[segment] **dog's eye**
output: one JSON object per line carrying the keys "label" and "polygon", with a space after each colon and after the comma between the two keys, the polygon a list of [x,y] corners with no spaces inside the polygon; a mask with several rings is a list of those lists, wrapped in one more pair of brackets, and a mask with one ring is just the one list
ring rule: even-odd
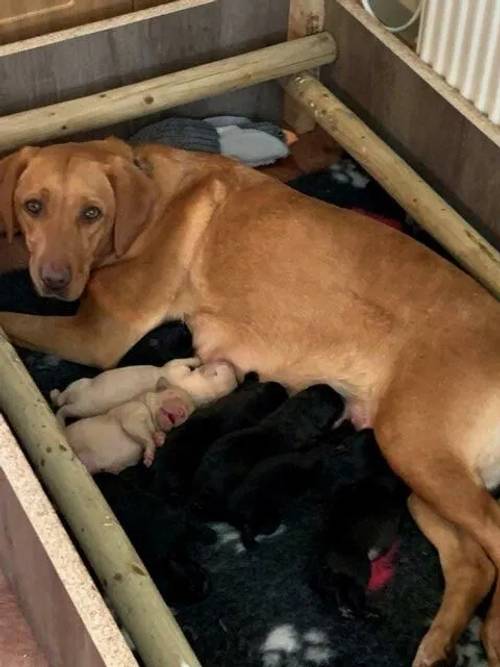
{"label": "dog's eye", "polygon": [[85,220],[92,221],[96,220],[102,216],[102,210],[95,206],[90,206],[82,210],[82,216]]}
{"label": "dog's eye", "polygon": [[24,202],[24,209],[33,216],[38,216],[41,212],[43,208],[43,205],[41,201],[37,199],[31,199]]}

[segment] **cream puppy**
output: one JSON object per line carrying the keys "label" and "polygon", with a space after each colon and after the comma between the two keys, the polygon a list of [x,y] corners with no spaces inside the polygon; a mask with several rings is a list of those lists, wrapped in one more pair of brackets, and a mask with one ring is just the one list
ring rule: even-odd
{"label": "cream puppy", "polygon": [[144,392],[153,390],[161,376],[171,385],[182,388],[189,393],[197,407],[228,394],[236,387],[237,381],[233,367],[229,363],[221,361],[202,365],[197,357],[170,361],[162,367],[150,366],[132,366],[105,371],[92,379],[84,378],[71,383],[63,392],[55,389],[50,394],[53,405],[58,408],[57,419],[63,426],[67,417],[83,418],[102,414],[138,396]]}
{"label": "cream puppy", "polygon": [[170,386],[164,378],[160,378],[155,391],[144,393],[134,399],[110,410],[104,414],[79,420],[66,427],[65,431],[69,444],[91,474],[103,471],[117,473],[127,467],[138,463],[142,457],[145,465],[149,467],[154,459],[156,448],[164,443],[166,433],[186,420],[196,407],[188,393],[179,387]]}

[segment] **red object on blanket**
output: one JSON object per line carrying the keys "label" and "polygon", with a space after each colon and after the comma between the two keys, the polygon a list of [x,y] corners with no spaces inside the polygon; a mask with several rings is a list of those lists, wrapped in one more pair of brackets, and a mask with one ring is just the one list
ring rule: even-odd
{"label": "red object on blanket", "polygon": [[379,590],[388,584],[393,577],[395,572],[395,562],[399,548],[399,539],[392,544],[392,546],[385,553],[374,559],[371,563],[371,575],[368,583],[367,590],[371,592]]}
{"label": "red object on blanket", "polygon": [[360,208],[353,208],[352,210],[360,213],[370,217],[383,223],[399,231],[403,231],[401,223],[396,220],[385,217],[381,215],[364,210]]}

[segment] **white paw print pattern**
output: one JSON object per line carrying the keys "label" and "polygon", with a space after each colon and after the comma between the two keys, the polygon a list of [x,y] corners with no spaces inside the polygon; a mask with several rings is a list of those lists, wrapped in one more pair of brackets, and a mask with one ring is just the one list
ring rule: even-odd
{"label": "white paw print pattern", "polygon": [[475,616],[470,623],[457,647],[457,667],[486,667],[488,665],[480,639],[481,620]]}
{"label": "white paw print pattern", "polygon": [[[217,548],[223,547],[229,544],[233,547],[236,554],[246,553],[246,549],[241,541],[240,532],[227,523],[212,523],[211,528],[217,533]],[[286,531],[286,526],[282,523],[272,535],[260,535],[256,537],[256,541],[260,543],[277,537]]]}
{"label": "white paw print pattern", "polygon": [[330,645],[326,635],[323,631],[312,628],[301,635],[291,624],[283,624],[273,628],[263,643],[260,649],[262,657],[262,667],[326,667],[336,655]]}
{"label": "white paw print pattern", "polygon": [[366,175],[360,172],[356,164],[350,159],[346,158],[339,161],[330,167],[331,176],[333,180],[339,183],[350,183],[354,188],[364,189],[370,180]]}

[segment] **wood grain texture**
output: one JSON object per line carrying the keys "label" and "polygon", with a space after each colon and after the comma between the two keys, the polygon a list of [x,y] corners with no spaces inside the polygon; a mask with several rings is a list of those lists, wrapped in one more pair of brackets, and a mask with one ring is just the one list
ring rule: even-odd
{"label": "wood grain texture", "polygon": [[[0,564],[40,645],[44,650],[52,667],[137,667],[137,663],[126,645],[120,632],[31,468],[4,419],[0,417]],[[10,662],[3,662],[5,656],[0,654],[1,667],[13,667]]]}
{"label": "wood grain texture", "polygon": [[19,40],[87,22],[104,18],[133,10],[132,0],[2,0],[0,4],[0,44]]}
{"label": "wood grain texture", "polygon": [[494,126],[457,93],[451,93],[449,87],[415,56],[408,48],[363,15],[363,24],[358,4],[350,0],[328,1],[325,27],[337,40],[339,55],[335,63],[322,69],[322,81],[364,120],[390,145],[466,219],[492,244],[500,249],[500,129]]}
{"label": "wood grain texture", "polygon": [[151,7],[142,9],[138,8],[131,12],[123,13],[104,19],[81,24],[74,27],[56,31],[23,40],[0,45],[0,58],[25,51],[51,45],[83,36],[114,29],[142,21],[149,20],[156,17],[190,9],[213,2],[218,0],[170,0],[166,2],[158,3]]}
{"label": "wood grain texture", "polygon": [[174,0],[132,0],[133,10],[139,10],[154,7],[163,4],[169,4],[176,1]]}
{"label": "wood grain texture", "polygon": [[17,598],[0,568],[0,655],[3,664],[12,667],[50,667],[48,662],[33,634],[32,630],[20,608]]}
{"label": "wood grain texture", "polygon": [[[286,40],[289,0],[219,0],[217,2],[185,11],[43,47],[35,50],[10,55],[0,59],[0,113],[6,114],[65,100],[148,78]],[[277,86],[272,87],[276,92],[268,98],[266,85],[263,93],[258,89],[243,96],[237,94],[234,99],[246,101],[237,103],[250,116],[277,119],[281,117],[280,92]],[[189,108],[190,112],[202,116],[205,108],[228,113],[233,111],[231,96],[219,101],[219,105],[200,103]]]}
{"label": "wood grain texture", "polygon": [[329,33],[319,33],[217,61],[88,96],[11,115],[0,118],[0,151],[6,151],[28,143],[36,143],[70,135],[79,132],[108,126],[112,124],[146,115],[152,111],[159,111],[228,91],[246,87],[331,62],[335,56],[335,44]]}
{"label": "wood grain texture", "polygon": [[[320,32],[324,29],[325,13],[325,0],[290,0],[288,28],[288,39],[292,40],[304,36]],[[284,120],[286,124],[292,128],[299,134],[303,134],[312,130],[315,125],[314,119],[302,108],[296,102],[285,95],[284,104]],[[311,71],[317,77],[319,73],[319,69],[317,68]]]}

